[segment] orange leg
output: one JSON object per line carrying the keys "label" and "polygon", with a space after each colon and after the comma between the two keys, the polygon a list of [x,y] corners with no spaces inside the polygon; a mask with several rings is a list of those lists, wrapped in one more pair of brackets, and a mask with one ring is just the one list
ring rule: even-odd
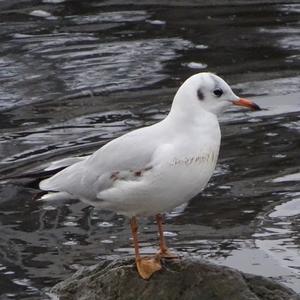
{"label": "orange leg", "polygon": [[161,267],[160,258],[156,256],[152,258],[144,257],[143,259],[140,255],[139,248],[139,243],[137,234],[138,232],[138,226],[137,222],[136,217],[132,217],[130,221],[131,228],[134,245],[135,253],[135,258],[138,272],[140,276],[144,279],[149,279],[152,275],[152,274],[161,269]]}
{"label": "orange leg", "polygon": [[160,250],[158,254],[161,258],[175,259],[179,257],[171,252],[170,251],[167,246],[166,243],[163,231],[163,218],[161,214],[157,214],[156,217],[156,219],[159,231],[160,246]]}

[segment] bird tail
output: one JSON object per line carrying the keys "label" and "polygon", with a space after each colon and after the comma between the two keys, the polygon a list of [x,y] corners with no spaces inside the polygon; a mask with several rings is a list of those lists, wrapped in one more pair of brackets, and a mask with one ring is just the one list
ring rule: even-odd
{"label": "bird tail", "polygon": [[74,197],[70,194],[66,192],[52,192],[45,194],[38,200],[45,201],[50,201],[65,200],[74,199]]}

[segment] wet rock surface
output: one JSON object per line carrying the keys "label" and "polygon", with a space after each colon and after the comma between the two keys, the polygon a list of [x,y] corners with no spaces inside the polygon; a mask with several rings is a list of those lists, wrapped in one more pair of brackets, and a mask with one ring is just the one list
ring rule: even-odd
{"label": "wet rock surface", "polygon": [[94,266],[82,268],[69,278],[53,287],[51,292],[59,297],[60,300],[94,300],[98,299],[105,300],[115,300],[119,299],[126,300],[136,299],[151,300],[167,299],[178,300],[192,299],[211,300],[227,299],[236,300],[283,300],[287,299],[292,300],[300,299],[300,297],[291,290],[272,280],[261,276],[246,274],[234,269],[223,266],[212,264],[196,258],[183,258],[177,262],[171,261],[165,262],[163,270],[153,275],[151,279],[147,281],[140,278],[137,273],[135,267],[134,260],[130,258],[126,258],[113,261],[104,261]]}

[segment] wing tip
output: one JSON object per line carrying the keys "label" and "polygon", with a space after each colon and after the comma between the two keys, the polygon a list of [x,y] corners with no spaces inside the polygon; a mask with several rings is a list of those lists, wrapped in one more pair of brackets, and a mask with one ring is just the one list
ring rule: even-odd
{"label": "wing tip", "polygon": [[73,199],[74,197],[66,192],[52,192],[45,194],[38,199],[41,201],[55,201],[60,200],[60,201],[64,200]]}
{"label": "wing tip", "polygon": [[48,179],[46,179],[42,180],[39,184],[39,188],[42,190],[46,191],[55,190],[51,185],[51,182],[49,177]]}

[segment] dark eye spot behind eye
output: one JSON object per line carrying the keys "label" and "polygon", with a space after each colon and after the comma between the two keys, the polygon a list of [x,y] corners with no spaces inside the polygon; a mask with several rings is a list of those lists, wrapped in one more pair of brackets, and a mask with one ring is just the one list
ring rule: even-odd
{"label": "dark eye spot behind eye", "polygon": [[203,101],[204,99],[204,95],[201,89],[198,89],[197,91],[197,95],[199,99],[199,100]]}
{"label": "dark eye spot behind eye", "polygon": [[218,88],[213,91],[214,95],[218,96],[216,97],[221,97],[223,93],[223,90],[220,88]]}

